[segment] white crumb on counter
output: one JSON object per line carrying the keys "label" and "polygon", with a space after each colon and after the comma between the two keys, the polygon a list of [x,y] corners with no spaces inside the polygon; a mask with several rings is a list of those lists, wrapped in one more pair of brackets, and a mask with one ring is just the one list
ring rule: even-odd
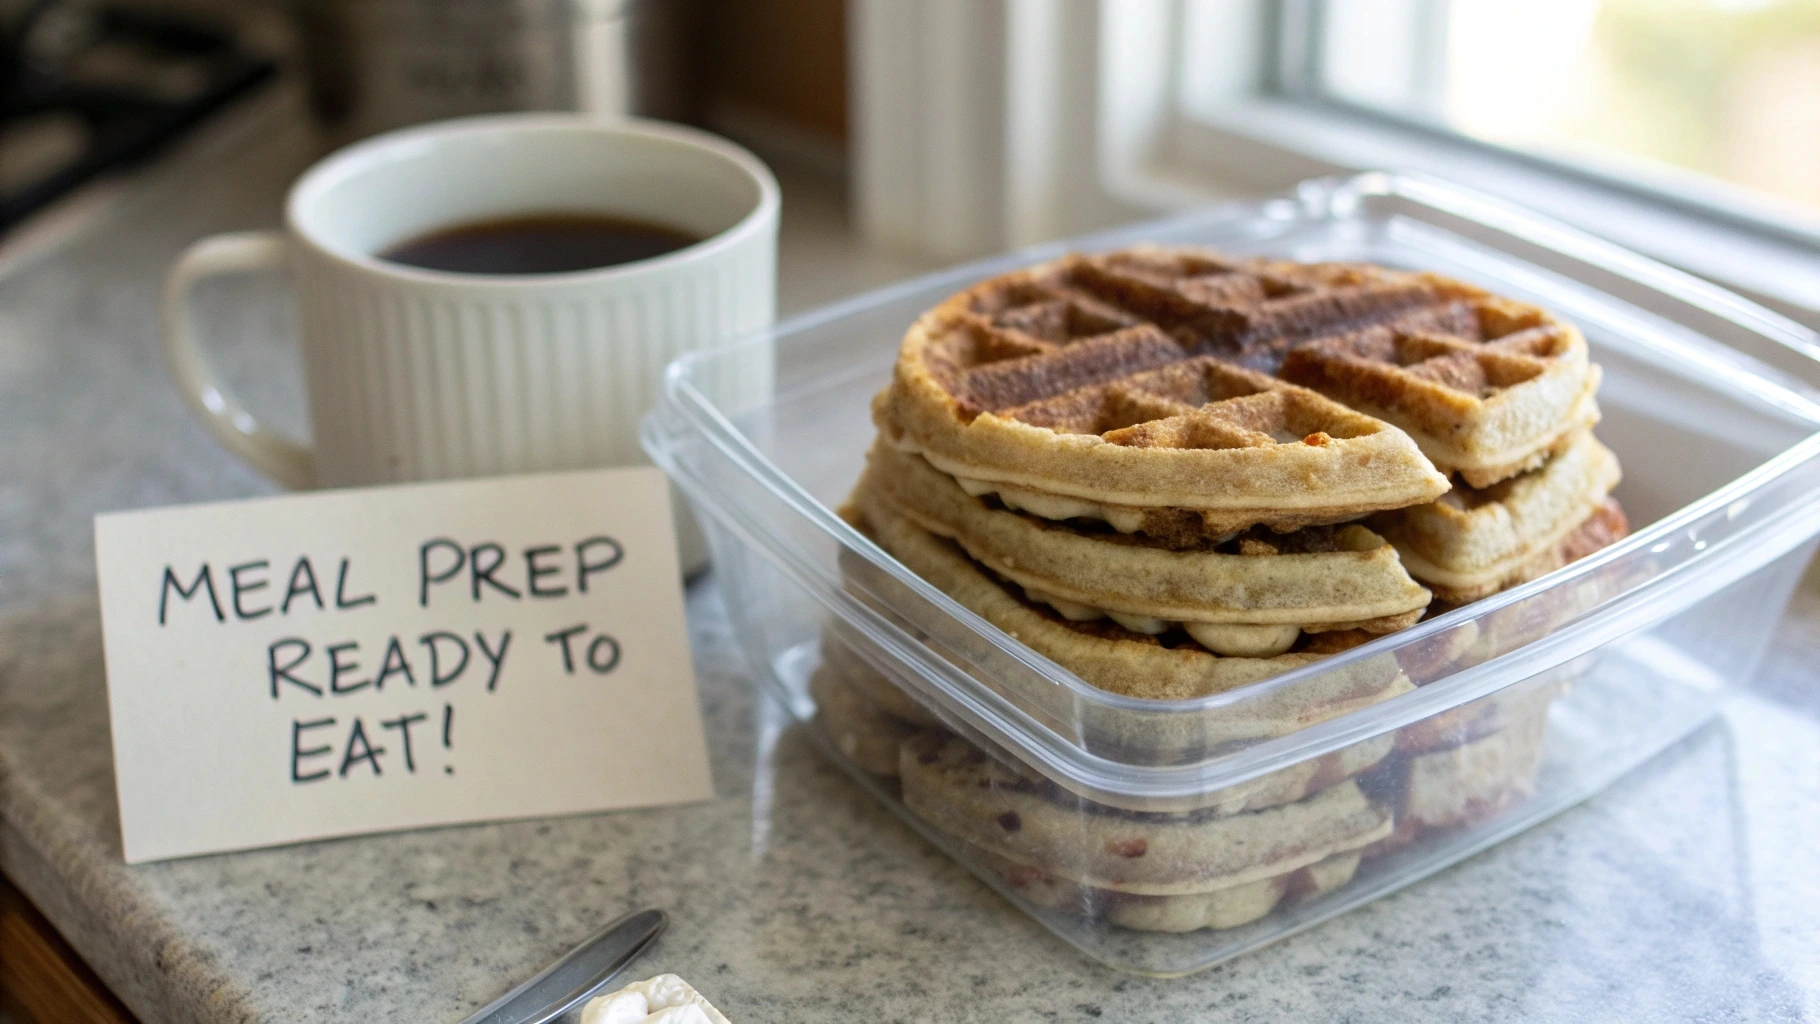
{"label": "white crumb on counter", "polygon": [[616,991],[591,1000],[582,1011],[581,1024],[730,1024],[729,1020],[685,981],[675,974],[663,974],[628,985]]}

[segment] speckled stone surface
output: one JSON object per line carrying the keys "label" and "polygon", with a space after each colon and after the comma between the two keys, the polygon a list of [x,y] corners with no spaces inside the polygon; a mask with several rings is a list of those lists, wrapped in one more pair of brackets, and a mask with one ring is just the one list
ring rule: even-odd
{"label": "speckled stone surface", "polygon": [[[115,226],[0,286],[0,865],[145,1021],[456,1021],[541,967],[608,918],[641,905],[667,908],[673,928],[635,971],[685,976],[739,1022],[1809,1020],[1820,1015],[1820,591],[1802,589],[1759,676],[1718,721],[1582,807],[1392,897],[1212,971],[1171,982],[1125,977],[1084,960],[954,866],[828,765],[768,705],[755,705],[712,578],[691,589],[688,612],[719,797],[697,806],[379,836],[133,867],[120,862],[89,524],[95,511],[263,493],[270,488],[214,445],[183,409],[160,365],[153,312],[160,270],[183,243],[210,231],[269,222],[305,144],[278,140],[236,152],[233,175],[198,170]],[[255,408],[297,412],[287,309],[263,285],[245,282],[205,295],[232,376]],[[793,207],[786,191],[785,305],[803,305],[903,268],[844,260],[824,242],[834,206]]]}

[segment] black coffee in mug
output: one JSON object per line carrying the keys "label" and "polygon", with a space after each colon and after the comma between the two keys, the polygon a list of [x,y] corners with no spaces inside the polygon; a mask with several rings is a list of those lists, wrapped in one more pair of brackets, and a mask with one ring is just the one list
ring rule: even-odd
{"label": "black coffee in mug", "polygon": [[697,237],[664,225],[623,217],[585,212],[515,216],[466,223],[433,231],[398,244],[378,254],[385,260],[420,268],[461,273],[497,275],[565,273],[603,268],[669,254],[700,241]]}

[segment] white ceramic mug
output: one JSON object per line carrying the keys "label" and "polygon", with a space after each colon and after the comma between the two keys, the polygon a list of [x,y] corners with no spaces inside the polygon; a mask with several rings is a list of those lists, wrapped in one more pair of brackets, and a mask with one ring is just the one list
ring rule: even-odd
{"label": "white ceramic mug", "polygon": [[[459,119],[396,131],[340,150],[306,172],[288,193],[283,231],[217,235],[190,247],[171,270],[163,294],[164,346],[171,369],[186,398],[222,444],[286,487],[343,486],[630,464],[644,461],[635,433],[668,361],[686,351],[718,347],[771,324],[774,314],[778,188],[769,170],[746,150],[702,131],[656,122],[551,114],[516,114]],[[296,441],[265,428],[226,390],[196,341],[187,298],[195,283],[210,276],[264,270],[288,271],[298,295],[311,439]],[[519,214],[606,213],[672,226],[704,240],[662,257],[570,274],[486,275],[425,270],[381,259],[377,253],[440,228]],[[769,359],[756,358],[734,385],[753,394],[722,396],[731,401],[763,399],[772,385]],[[691,538],[685,530],[685,565],[700,561]]]}

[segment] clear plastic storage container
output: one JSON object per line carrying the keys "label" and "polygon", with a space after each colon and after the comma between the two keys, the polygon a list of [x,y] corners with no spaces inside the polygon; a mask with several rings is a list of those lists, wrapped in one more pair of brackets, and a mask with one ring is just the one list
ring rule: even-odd
{"label": "clear plastic storage container", "polygon": [[[1409,884],[1583,800],[1711,717],[1724,690],[1752,673],[1820,532],[1820,393],[1797,376],[1809,367],[1813,335],[1716,287],[1496,203],[1419,179],[1372,175],[1306,184],[1291,198],[1216,210],[1021,252],[885,289],[790,321],[748,345],[775,348],[776,395],[760,407],[723,407],[754,351],[693,354],[669,368],[662,405],[645,423],[645,446],[703,512],[732,623],[763,684],[865,786],[1008,899],[1095,959],[1131,971],[1168,976],[1203,969]],[[1625,476],[1617,492],[1635,527],[1629,538],[1552,574],[1329,658],[1232,691],[1189,700],[1151,701],[1105,693],[1005,634],[902,567],[833,512],[857,481],[873,431],[868,402],[887,382],[903,330],[927,307],[980,279],[1075,250],[1098,251],[1140,242],[1188,243],[1305,261],[1346,260],[1438,271],[1553,310],[1581,326],[1603,371],[1601,439],[1621,457]]]}

